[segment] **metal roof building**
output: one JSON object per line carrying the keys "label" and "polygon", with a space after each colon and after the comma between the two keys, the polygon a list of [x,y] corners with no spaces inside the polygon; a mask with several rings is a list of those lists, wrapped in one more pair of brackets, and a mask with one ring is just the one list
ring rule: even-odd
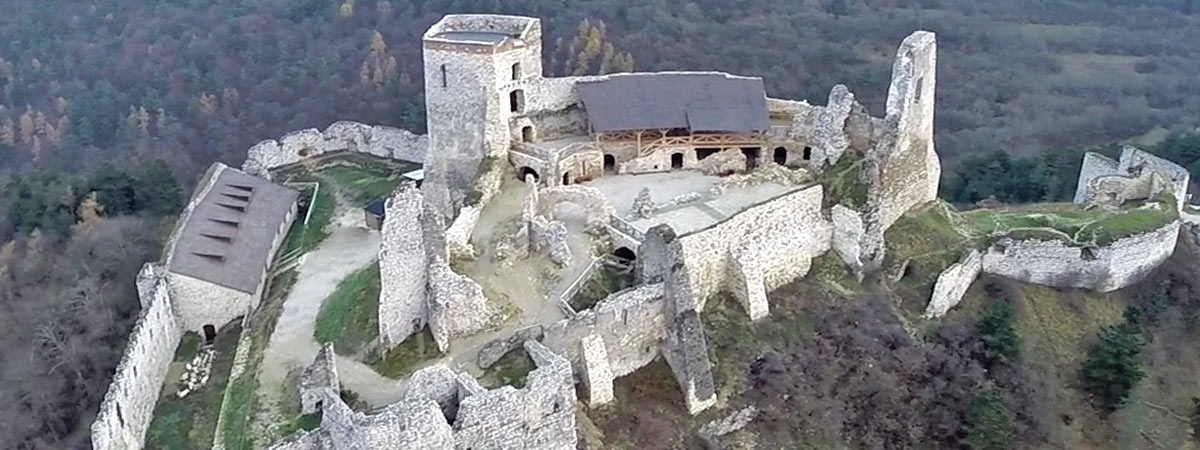
{"label": "metal roof building", "polygon": [[651,73],[617,74],[601,80],[578,83],[577,88],[587,113],[591,131],[597,133],[654,129],[688,129],[695,132],[715,132],[742,133],[768,130],[770,126],[762,78],[738,77],[716,73],[662,72]]}
{"label": "metal roof building", "polygon": [[253,294],[258,292],[277,233],[293,208],[298,196],[298,192],[233,169],[224,169],[185,219],[168,262],[168,270],[239,291]]}

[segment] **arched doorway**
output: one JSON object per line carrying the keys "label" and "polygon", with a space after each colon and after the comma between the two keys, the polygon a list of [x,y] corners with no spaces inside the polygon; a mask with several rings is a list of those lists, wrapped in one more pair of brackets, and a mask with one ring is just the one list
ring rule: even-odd
{"label": "arched doorway", "polygon": [[673,153],[671,156],[671,169],[683,169],[683,153]]}
{"label": "arched doorway", "polygon": [[537,172],[533,169],[529,167],[521,167],[518,171],[518,179],[522,181],[526,180],[528,176],[532,176],[534,182],[537,182],[539,180],[539,176]]}
{"label": "arched doorway", "polygon": [[604,174],[609,175],[616,174],[616,163],[614,155],[605,154],[603,158],[603,166]]}
{"label": "arched doorway", "polygon": [[785,165],[787,158],[787,149],[784,147],[778,147],[774,149],[773,159],[775,163],[781,165]]}
{"label": "arched doorway", "polygon": [[746,160],[746,172],[752,171],[758,167],[761,149],[756,147],[741,148]]}
{"label": "arched doorway", "polygon": [[803,151],[803,155],[802,156],[803,160],[811,160],[811,158],[812,148],[807,146],[806,146]]}
{"label": "arched doorway", "polygon": [[528,125],[521,128],[521,138],[522,142],[532,142],[534,137],[533,127]]}
{"label": "arched doorway", "polygon": [[518,62],[511,65],[511,76],[512,80],[518,80],[521,78],[522,74],[521,64]]}
{"label": "arched doorway", "polygon": [[618,247],[613,253],[614,256],[627,262],[631,262],[637,259],[637,256],[635,252],[627,247]]}
{"label": "arched doorway", "polygon": [[562,176],[562,185],[567,185],[571,184],[572,179],[570,173],[571,172],[564,172]]}
{"label": "arched doorway", "polygon": [[206,345],[210,345],[214,343],[216,335],[216,328],[212,325],[203,325],[203,331]]}

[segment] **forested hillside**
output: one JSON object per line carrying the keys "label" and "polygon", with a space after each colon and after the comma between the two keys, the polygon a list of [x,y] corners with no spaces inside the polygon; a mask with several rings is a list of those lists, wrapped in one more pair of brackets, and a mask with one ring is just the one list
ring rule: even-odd
{"label": "forested hillside", "polygon": [[[894,50],[904,36],[919,27],[939,33],[937,149],[949,163],[987,176],[949,177],[947,198],[966,203],[992,196],[1008,201],[1060,198],[1074,179],[1078,150],[1042,158],[1042,148],[1076,148],[1140,136],[1163,137],[1200,121],[1200,0],[919,0],[746,0],[558,0],[43,0],[9,2],[0,16],[0,244],[0,297],[0,448],[39,449],[87,448],[87,430],[137,312],[132,276],[143,261],[156,257],[166,222],[200,173],[214,160],[239,165],[249,145],[293,130],[347,119],[424,131],[420,34],[445,13],[500,12],[542,17],[549,75],[627,70],[710,69],[764,77],[770,95],[823,103],[832,85],[845,82],[876,115],[882,112]],[[999,180],[1038,167],[1043,180],[1032,188]],[[1183,143],[1179,154],[1199,159],[1196,142]]]}

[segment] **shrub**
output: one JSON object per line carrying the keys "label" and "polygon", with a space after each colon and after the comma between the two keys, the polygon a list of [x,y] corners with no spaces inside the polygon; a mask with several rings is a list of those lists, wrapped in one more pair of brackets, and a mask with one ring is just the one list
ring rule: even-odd
{"label": "shrub", "polygon": [[1145,376],[1139,356],[1144,344],[1140,332],[1140,314],[1136,308],[1130,307],[1125,314],[1125,323],[1103,327],[1099,334],[1099,342],[1092,346],[1081,372],[1085,389],[1092,397],[1093,404],[1103,412],[1109,413],[1119,408],[1128,398],[1133,389]]}

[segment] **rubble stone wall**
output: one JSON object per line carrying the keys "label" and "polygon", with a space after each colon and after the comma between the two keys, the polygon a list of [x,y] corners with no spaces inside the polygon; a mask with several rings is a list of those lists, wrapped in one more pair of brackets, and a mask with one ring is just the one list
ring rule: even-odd
{"label": "rubble stone wall", "polygon": [[269,179],[271,170],[298,163],[303,160],[329,153],[345,151],[368,154],[382,158],[423,163],[430,142],[426,136],[414,134],[406,130],[384,126],[373,126],[351,121],[339,121],[332,124],[323,131],[313,128],[291,132],[277,139],[263,140],[249,149],[242,170],[248,173]]}
{"label": "rubble stone wall", "polygon": [[545,328],[543,342],[548,348],[570,361],[578,371],[583,372],[586,366],[582,353],[582,341],[590,336],[598,336],[604,344],[608,358],[608,365],[613,377],[624,376],[652,362],[660,353],[660,343],[666,337],[666,318],[663,312],[663,288],[661,284],[647,284],[612,294],[592,308],[579,313],[576,317],[562,320]]}
{"label": "rubble stone wall", "polygon": [[1179,220],[1157,230],[1120,239],[1107,246],[1095,248],[1087,248],[1069,245],[1061,241],[1001,239],[983,255],[982,272],[1003,276],[1021,281],[1049,286],[1082,288],[1105,292],[1121,288],[1138,282],[1173,254],[1181,226]]}
{"label": "rubble stone wall", "polygon": [[385,204],[385,219],[381,229],[381,242],[378,260],[381,276],[378,327],[383,344],[388,347],[396,345],[425,326],[429,319],[426,307],[427,263],[425,244],[422,238],[422,225],[420,221],[423,207],[421,193],[412,186],[399,188]]}
{"label": "rubble stone wall", "polygon": [[[787,193],[749,208],[710,227],[680,236],[684,263],[688,269],[696,309],[701,311],[707,299],[726,286],[736,294],[751,291],[770,291],[808,273],[812,259],[827,251],[831,246],[832,226],[821,214],[823,186],[815,185]],[[754,286],[747,285],[746,271],[753,267],[753,273],[749,279],[762,280]],[[754,264],[734,262],[738,259],[758,261]]]}
{"label": "rubble stone wall", "polygon": [[244,316],[257,307],[260,299],[257,295],[236,290],[189,276],[167,271],[166,276],[170,291],[174,309],[184,330],[202,332],[205,325],[211,325],[217,329],[238,317]]}
{"label": "rubble stone wall", "polygon": [[971,250],[958,262],[945,269],[938,277],[934,285],[932,296],[924,314],[925,318],[934,318],[942,316],[961,301],[966,292],[983,270],[983,254],[977,250]]}
{"label": "rubble stone wall", "polygon": [[184,331],[172,309],[170,293],[161,268],[148,262],[137,275],[138,294],[143,307],[95,420],[91,426],[92,449],[101,450],[135,450],[143,448],[145,435],[167,374],[168,368]]}

